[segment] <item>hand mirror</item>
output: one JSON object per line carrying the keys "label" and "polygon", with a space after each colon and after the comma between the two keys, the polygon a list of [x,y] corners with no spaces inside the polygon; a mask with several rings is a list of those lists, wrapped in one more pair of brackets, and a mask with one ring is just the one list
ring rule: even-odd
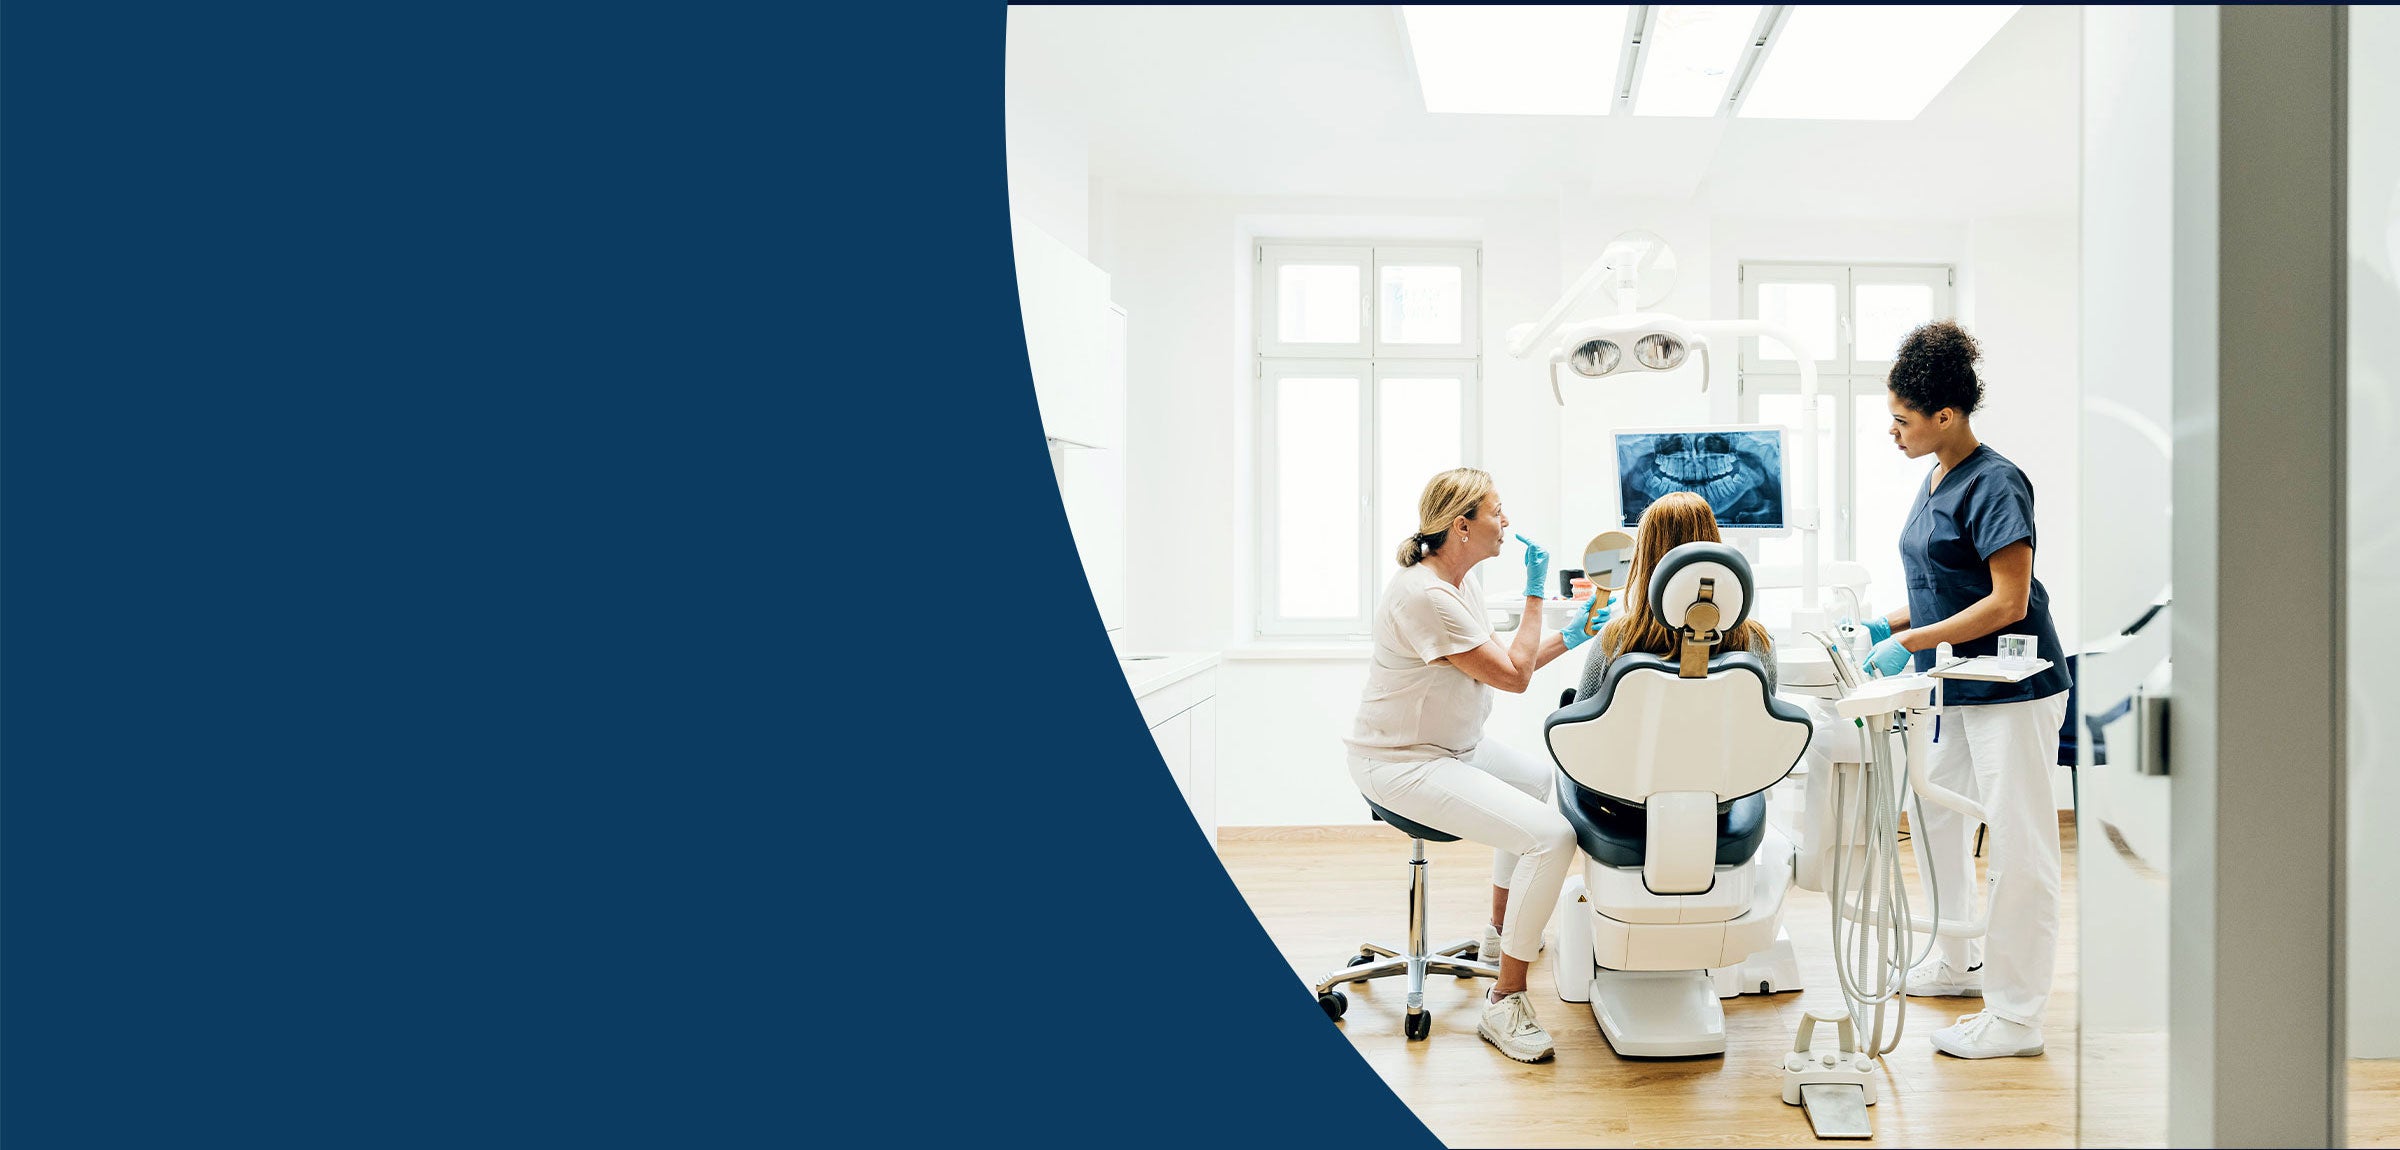
{"label": "hand mirror", "polygon": [[1609,530],[1595,537],[1586,545],[1583,561],[1585,574],[1600,594],[1604,595],[1622,590],[1630,580],[1635,540],[1629,533],[1621,530]]}

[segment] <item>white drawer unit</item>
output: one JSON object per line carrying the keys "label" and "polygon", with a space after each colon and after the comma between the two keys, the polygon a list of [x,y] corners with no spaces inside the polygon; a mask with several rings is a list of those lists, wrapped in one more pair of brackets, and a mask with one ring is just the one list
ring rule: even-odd
{"label": "white drawer unit", "polygon": [[1216,755],[1215,654],[1193,655],[1128,656],[1124,662],[1129,684],[1161,755],[1192,815],[1213,846],[1216,839]]}

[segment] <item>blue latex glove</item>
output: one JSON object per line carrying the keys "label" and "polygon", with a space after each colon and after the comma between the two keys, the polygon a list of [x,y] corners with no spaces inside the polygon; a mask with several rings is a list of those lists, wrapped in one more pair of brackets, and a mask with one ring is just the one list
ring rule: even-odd
{"label": "blue latex glove", "polygon": [[1549,556],[1548,552],[1519,534],[1514,537],[1526,547],[1524,561],[1527,573],[1526,596],[1537,599],[1546,597]]}
{"label": "blue latex glove", "polygon": [[1875,675],[1879,677],[1897,674],[1910,663],[1911,653],[1895,638],[1887,637],[1878,642],[1867,657],[1866,666]]}
{"label": "blue latex glove", "polygon": [[1612,595],[1604,598],[1596,592],[1587,605],[1586,611],[1576,622],[1572,623],[1561,632],[1566,648],[1571,651],[1581,643],[1595,636],[1603,625],[1608,621],[1616,598]]}

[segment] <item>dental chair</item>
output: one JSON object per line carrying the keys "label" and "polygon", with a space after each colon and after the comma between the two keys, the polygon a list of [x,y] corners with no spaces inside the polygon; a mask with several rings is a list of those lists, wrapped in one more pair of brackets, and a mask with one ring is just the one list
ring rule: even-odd
{"label": "dental chair", "polygon": [[1691,542],[1666,553],[1648,584],[1649,606],[1682,640],[1673,659],[1639,653],[1618,657],[1593,697],[1556,710],[1545,723],[1545,738],[1558,768],[1557,804],[1574,828],[1587,865],[1565,887],[1556,978],[1562,1000],[1588,1001],[1610,1046],[1622,1057],[1720,1055],[1726,1049],[1722,997],[1801,989],[1796,960],[1780,928],[1793,851],[1790,841],[1767,824],[1765,791],[1797,765],[1812,736],[1807,713],[1771,695],[1759,658],[1743,650],[1710,656],[1711,645],[1743,623],[1754,592],[1746,559],[1729,545]]}

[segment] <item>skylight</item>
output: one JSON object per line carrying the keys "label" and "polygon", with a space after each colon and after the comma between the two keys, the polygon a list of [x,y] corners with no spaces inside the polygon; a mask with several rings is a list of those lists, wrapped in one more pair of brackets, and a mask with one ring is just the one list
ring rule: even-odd
{"label": "skylight", "polygon": [[[2018,11],[2020,5],[1542,6],[1400,6],[1406,45],[1427,112],[1535,115],[1607,115],[1621,102],[1631,114],[1657,117],[1709,117],[1734,114],[1753,119],[1910,120],[1920,114]],[[1634,84],[1629,101],[1616,98],[1627,80]]]}
{"label": "skylight", "polygon": [[1644,44],[1640,77],[1632,106],[1636,115],[1700,117],[1714,116],[1722,110],[1730,81],[1750,43],[1762,6],[1714,5],[1679,5],[1662,7]]}
{"label": "skylight", "polygon": [[1402,6],[1402,16],[1427,112],[1553,115],[1606,115],[1609,109],[1629,12],[1626,6]]}
{"label": "skylight", "polygon": [[1741,100],[1739,115],[1745,118],[1864,120],[1909,120],[1917,117],[2016,12],[2020,6],[1859,6],[1795,5],[1790,12]]}

